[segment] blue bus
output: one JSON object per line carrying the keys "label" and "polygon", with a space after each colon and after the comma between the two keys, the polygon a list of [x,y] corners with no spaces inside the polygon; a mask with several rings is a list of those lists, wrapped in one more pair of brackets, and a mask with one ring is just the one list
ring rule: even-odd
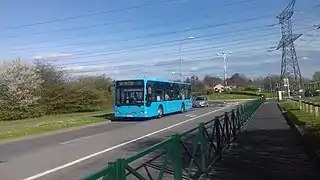
{"label": "blue bus", "polygon": [[160,118],[164,115],[173,113],[178,112],[183,112],[192,108],[192,97],[191,84],[178,82],[173,82],[163,79],[142,78],[142,79],[121,80],[115,81],[115,88],[114,115],[115,119],[132,119],[145,118],[156,117]]}

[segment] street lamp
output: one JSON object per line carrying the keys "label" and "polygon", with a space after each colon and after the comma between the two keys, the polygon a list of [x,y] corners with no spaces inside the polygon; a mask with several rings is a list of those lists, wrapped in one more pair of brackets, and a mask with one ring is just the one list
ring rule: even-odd
{"label": "street lamp", "polygon": [[[178,72],[170,72],[175,75],[180,75],[181,78],[182,74]],[[181,82],[183,82],[182,79]]]}
{"label": "street lamp", "polygon": [[217,53],[217,56],[222,57],[223,57],[224,65],[224,78],[225,86],[227,86],[228,85],[226,80],[227,78],[227,64],[226,59],[228,55],[232,54],[232,52],[227,53],[221,52],[223,53]]}
{"label": "street lamp", "polygon": [[273,87],[272,83],[271,74],[268,75],[269,83],[270,92],[273,92]]}
{"label": "street lamp", "polygon": [[[181,55],[182,51],[182,45],[184,41],[190,39],[194,39],[194,37],[190,36],[190,37],[183,39],[179,46],[180,61],[180,73],[179,72],[178,74],[180,74],[181,81],[182,82],[183,82],[182,69],[182,53]],[[177,74],[177,73],[173,72],[173,74]]]}

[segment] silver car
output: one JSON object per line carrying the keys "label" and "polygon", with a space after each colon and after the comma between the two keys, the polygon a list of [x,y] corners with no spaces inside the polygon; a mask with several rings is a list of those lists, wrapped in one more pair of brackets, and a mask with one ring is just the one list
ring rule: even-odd
{"label": "silver car", "polygon": [[195,98],[193,103],[193,107],[208,107],[209,105],[208,98],[204,96],[199,96]]}

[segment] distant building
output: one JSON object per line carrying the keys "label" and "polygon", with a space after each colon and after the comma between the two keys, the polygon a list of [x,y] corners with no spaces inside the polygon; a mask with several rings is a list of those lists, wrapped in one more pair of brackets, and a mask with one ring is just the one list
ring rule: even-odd
{"label": "distant building", "polygon": [[225,87],[223,85],[219,84],[218,84],[213,87],[216,92],[220,92],[224,91]]}

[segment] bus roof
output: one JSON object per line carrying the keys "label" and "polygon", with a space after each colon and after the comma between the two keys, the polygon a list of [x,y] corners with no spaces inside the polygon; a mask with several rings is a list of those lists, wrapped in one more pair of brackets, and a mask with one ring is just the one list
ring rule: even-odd
{"label": "bus roof", "polygon": [[162,78],[133,78],[131,79],[125,79],[115,80],[116,82],[118,81],[122,81],[137,80],[151,81],[166,82],[181,84],[186,84],[190,85],[190,83],[186,83],[173,81],[169,81],[168,79]]}

